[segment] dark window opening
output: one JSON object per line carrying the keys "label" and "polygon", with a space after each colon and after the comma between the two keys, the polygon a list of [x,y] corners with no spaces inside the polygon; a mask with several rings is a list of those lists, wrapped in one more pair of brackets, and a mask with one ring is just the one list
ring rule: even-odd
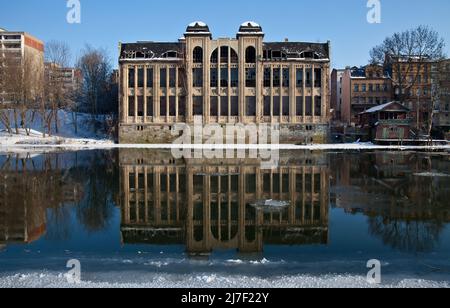
{"label": "dark window opening", "polygon": [[216,96],[211,96],[210,99],[210,116],[218,116],[218,97]]}
{"label": "dark window opening", "polygon": [[316,96],[315,99],[315,116],[320,116],[322,115],[322,111],[321,109],[322,107],[321,102],[321,98],[320,96]]}
{"label": "dark window opening", "polygon": [[169,99],[169,116],[176,116],[176,97],[174,96],[170,96]]}
{"label": "dark window opening", "polygon": [[167,114],[167,98],[166,96],[162,96],[161,98],[160,96],[160,116],[164,116],[164,118]]}
{"label": "dark window opening", "polygon": [[297,96],[296,99],[296,115],[299,116],[303,116],[303,97],[301,96]]}
{"label": "dark window opening", "polygon": [[220,99],[220,116],[228,116],[228,96],[222,96]]}
{"label": "dark window opening", "polygon": [[273,99],[273,115],[276,116],[280,116],[280,97],[278,96],[274,96]]}
{"label": "dark window opening", "polygon": [[315,79],[314,84],[316,88],[318,88],[322,87],[322,69],[318,68],[320,69],[315,69]]}
{"label": "dark window opening", "polygon": [[135,69],[133,68],[129,68],[128,73],[129,73],[128,82],[129,80],[128,84],[129,88],[134,88],[135,86]]}
{"label": "dark window opening", "polygon": [[264,96],[264,112],[263,110],[264,116],[271,116],[271,97],[269,96]]}
{"label": "dark window opening", "polygon": [[310,96],[306,96],[306,116],[310,116],[314,115],[312,113],[312,97]]}
{"label": "dark window opening", "polygon": [[237,68],[232,68],[231,71],[231,87],[238,87],[239,79],[239,72]]}
{"label": "dark window opening", "polygon": [[281,72],[279,68],[275,68],[277,69],[273,69],[273,87],[280,87],[280,72]]}
{"label": "dark window opening", "polygon": [[193,115],[196,116],[203,116],[203,96],[194,96],[193,99]]}
{"label": "dark window opening", "polygon": [[133,117],[131,116],[135,116],[135,100],[134,96],[129,96],[128,99],[128,116]]}
{"label": "dark window opening", "polygon": [[138,71],[138,86],[139,88],[143,88],[144,86],[144,70],[143,68],[139,68]]}
{"label": "dark window opening", "polygon": [[238,96],[232,96],[231,99],[231,116],[238,116],[239,114],[239,101]]}
{"label": "dark window opening", "polygon": [[247,96],[246,99],[246,115],[249,116],[256,116],[256,97],[254,96]]}
{"label": "dark window opening", "polygon": [[138,96],[138,115],[139,117],[143,117],[144,115],[144,97],[142,96]]}
{"label": "dark window opening", "polygon": [[289,116],[290,114],[290,97],[288,96],[283,96],[283,102],[282,115],[285,116]]}
{"label": "dark window opening", "polygon": [[218,62],[218,49],[215,49],[212,54],[211,56],[211,60],[210,60],[212,64],[217,64]]}
{"label": "dark window opening", "polygon": [[193,51],[193,62],[196,63],[203,63],[203,49],[200,47],[195,47]]}
{"label": "dark window opening", "polygon": [[217,87],[218,87],[218,70],[215,68],[211,68],[210,71],[210,86],[214,88]]}
{"label": "dark window opening", "polygon": [[269,68],[264,68],[264,87],[271,87],[271,69]]}
{"label": "dark window opening", "polygon": [[228,87],[228,79],[229,81],[228,74],[228,69],[226,68],[222,68],[220,72],[220,87]]}
{"label": "dark window opening", "polygon": [[199,68],[194,68],[193,71],[193,87],[203,87],[203,69]]}
{"label": "dark window opening", "polygon": [[256,69],[254,68],[247,68],[246,71],[246,87],[256,87]]}
{"label": "dark window opening", "polygon": [[176,68],[170,68],[169,71],[169,87],[176,87]]}
{"label": "dark window opening", "polygon": [[283,87],[289,87],[290,83],[290,72],[289,68],[284,68],[283,71]]}
{"label": "dark window opening", "polygon": [[302,88],[303,86],[303,69],[297,69],[296,74],[296,85],[298,88]]}
{"label": "dark window opening", "polygon": [[245,53],[246,59],[246,63],[256,63],[256,49],[253,47],[251,46],[247,48]]}

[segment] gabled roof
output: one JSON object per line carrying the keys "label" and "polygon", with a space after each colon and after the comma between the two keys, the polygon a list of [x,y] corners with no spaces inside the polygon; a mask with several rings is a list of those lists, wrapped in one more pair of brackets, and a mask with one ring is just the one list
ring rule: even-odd
{"label": "gabled roof", "polygon": [[396,112],[408,112],[411,110],[409,109],[398,102],[390,102],[388,103],[376,106],[367,110],[366,111],[361,113],[362,114],[375,113],[383,111]]}

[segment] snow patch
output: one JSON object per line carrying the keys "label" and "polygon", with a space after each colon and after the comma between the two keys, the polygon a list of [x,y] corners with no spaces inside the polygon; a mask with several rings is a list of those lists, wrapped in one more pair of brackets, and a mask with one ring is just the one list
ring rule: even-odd
{"label": "snow patch", "polygon": [[207,24],[201,21],[196,21],[191,23],[190,22],[189,27],[195,27],[197,26],[202,27],[206,27],[207,25]]}
{"label": "snow patch", "polygon": [[257,23],[253,21],[249,21],[242,23],[241,26],[244,27],[259,27],[261,26]]}

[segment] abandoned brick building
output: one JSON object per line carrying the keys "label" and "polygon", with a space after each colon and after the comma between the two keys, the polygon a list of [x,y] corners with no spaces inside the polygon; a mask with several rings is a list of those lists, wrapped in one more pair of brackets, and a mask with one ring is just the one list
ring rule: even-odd
{"label": "abandoned brick building", "polygon": [[120,119],[119,139],[120,143],[168,143],[174,140],[170,130],[175,123],[193,124],[195,116],[201,116],[204,124],[216,123],[222,125],[237,123],[267,123],[280,124],[281,142],[327,142],[329,126],[329,93],[330,43],[276,42],[272,43],[264,42],[264,33],[260,25],[253,22],[246,22],[240,26],[236,39],[213,39],[208,25],[202,22],[194,22],[189,25],[183,37],[177,42],[168,43],[150,42],[140,42],[128,44],[120,44],[119,74],[120,84]]}

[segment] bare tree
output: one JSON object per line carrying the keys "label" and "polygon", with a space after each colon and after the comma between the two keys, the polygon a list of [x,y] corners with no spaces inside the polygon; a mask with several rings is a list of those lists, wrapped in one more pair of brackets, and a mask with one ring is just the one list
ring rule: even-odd
{"label": "bare tree", "polygon": [[11,132],[13,127],[16,134],[19,134],[19,129],[24,129],[28,136],[30,134],[31,126],[35,116],[34,107],[41,94],[40,71],[39,62],[33,57],[26,54],[23,58],[19,57],[15,54],[8,54],[2,61],[1,75],[2,91],[2,109],[0,118],[3,125]]}
{"label": "bare tree", "polygon": [[[421,75],[436,62],[444,57],[444,51],[445,43],[443,38],[435,31],[427,26],[419,26],[417,28],[394,34],[390,37],[386,38],[382,44],[372,49],[370,55],[372,63],[385,65],[393,71],[392,78],[393,85],[396,90],[396,99],[403,104],[415,94],[418,100],[417,107],[417,131],[421,129],[419,122],[419,109],[426,109],[428,116],[427,123],[424,123],[424,130],[431,131],[432,123],[434,108],[433,103],[425,104],[419,106],[420,90],[419,88],[416,94],[412,91],[421,85]],[[433,77],[428,74],[427,78]]]}
{"label": "bare tree", "polygon": [[46,67],[45,84],[46,94],[45,98],[47,102],[42,104],[41,111],[44,122],[49,134],[51,134],[51,128],[52,122],[54,123],[55,131],[58,134],[59,126],[59,118],[58,116],[59,110],[68,108],[72,104],[73,94],[73,89],[66,86],[64,73],[65,73],[64,69],[68,67],[70,62],[71,54],[69,46],[64,42],[52,41],[46,44],[46,52],[45,56],[46,60]]}
{"label": "bare tree", "polygon": [[111,72],[111,65],[106,50],[101,48],[97,49],[87,45],[82,52],[77,65],[81,72],[82,76],[82,103],[83,101],[82,109],[85,111],[90,113],[94,116],[96,116],[108,109],[109,88],[109,84]]}

